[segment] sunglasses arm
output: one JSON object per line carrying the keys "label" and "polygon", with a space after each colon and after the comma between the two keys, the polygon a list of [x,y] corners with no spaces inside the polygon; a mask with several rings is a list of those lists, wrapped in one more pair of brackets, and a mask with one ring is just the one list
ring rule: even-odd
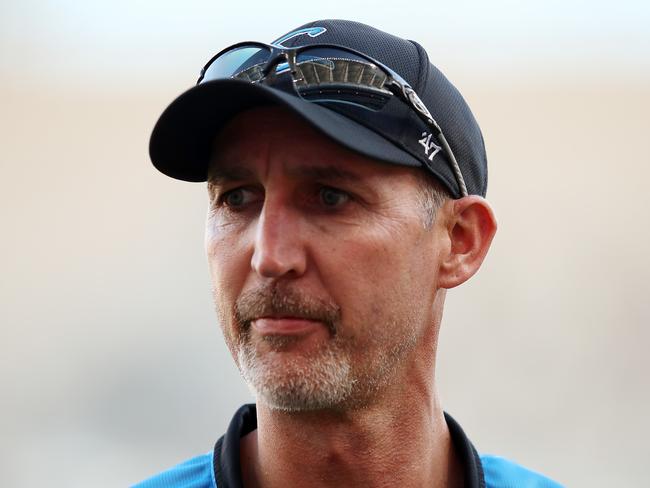
{"label": "sunglasses arm", "polygon": [[465,182],[456,159],[440,127],[421,100],[417,94],[410,86],[401,84],[394,81],[386,86],[397,96],[413,107],[422,120],[432,129],[436,137],[442,146],[450,161],[451,167],[453,171],[460,190],[461,197],[466,197],[468,193]]}

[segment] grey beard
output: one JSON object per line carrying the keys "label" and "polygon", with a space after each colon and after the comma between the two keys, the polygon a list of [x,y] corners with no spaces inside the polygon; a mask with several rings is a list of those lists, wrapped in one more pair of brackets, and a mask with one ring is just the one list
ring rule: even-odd
{"label": "grey beard", "polygon": [[[339,332],[341,312],[337,304],[317,300],[276,284],[248,292],[238,299],[235,306],[235,330],[240,332],[233,337],[225,336],[229,347],[246,382],[258,399],[272,409],[291,412],[322,410],[346,410],[363,408],[377,399],[377,394],[388,383],[409,350],[415,346],[417,340],[411,317],[403,317],[409,326],[397,341],[389,341],[390,346],[386,348],[378,347],[373,356],[355,365],[352,357],[365,357],[355,344],[354,340]],[[251,336],[251,319],[271,313],[280,313],[320,321],[326,325],[330,332],[330,338],[315,351],[311,351],[308,356],[283,356],[282,350],[295,339],[289,337],[271,336],[257,339],[259,343]],[[404,330],[390,322],[385,325],[386,330]]]}
{"label": "grey beard", "polygon": [[296,361],[284,361],[280,364],[274,364],[273,358],[267,356],[259,355],[255,346],[251,341],[243,341],[238,349],[238,362],[241,373],[254,394],[267,406],[272,409],[290,412],[309,411],[327,409],[339,409],[348,403],[353,393],[356,381],[353,377],[349,354],[341,350],[334,344],[328,344],[316,353],[312,353],[306,362],[304,357]]}
{"label": "grey beard", "polygon": [[[355,381],[352,374],[350,354],[342,348],[337,332],[337,327],[340,321],[340,310],[334,303],[317,300],[275,283],[246,293],[237,300],[235,314],[240,333],[236,340],[236,358],[240,371],[254,394],[270,408],[285,411],[303,411],[334,408],[346,402],[354,388]],[[285,358],[279,361],[275,355],[294,339],[285,337],[273,336],[258,339],[271,350],[261,354],[250,334],[251,319],[272,313],[278,313],[321,321],[330,331],[330,340],[307,357]]]}

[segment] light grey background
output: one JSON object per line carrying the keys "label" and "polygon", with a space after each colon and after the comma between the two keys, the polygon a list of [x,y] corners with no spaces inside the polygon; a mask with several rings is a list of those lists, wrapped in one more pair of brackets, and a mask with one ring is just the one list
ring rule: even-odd
{"label": "light grey background", "polygon": [[504,455],[572,486],[641,486],[647,483],[645,440],[650,436],[648,379],[650,243],[649,218],[650,8],[642,1],[452,2],[413,1],[392,6],[371,2],[333,0],[322,5],[301,2],[107,1],[10,1],[0,3],[0,230],[0,409],[0,486],[123,487],[212,447],[238,405],[251,399],[223,346],[212,308],[202,240],[206,196],[203,185],[177,182],[155,172],[147,159],[148,134],[161,110],[181,91],[191,86],[205,60],[227,44],[245,39],[270,40],[306,21],[337,16],[362,21],[420,42],[466,97],[484,130],[490,163],[490,198],[501,226],[483,269],[470,283],[449,293],[442,335],[438,373],[443,405],[460,421],[480,451]]}

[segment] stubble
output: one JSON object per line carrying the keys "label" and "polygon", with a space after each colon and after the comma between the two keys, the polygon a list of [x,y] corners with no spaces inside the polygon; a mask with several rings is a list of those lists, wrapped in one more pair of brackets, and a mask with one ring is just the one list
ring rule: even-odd
{"label": "stubble", "polygon": [[[362,408],[376,399],[378,393],[388,382],[406,354],[417,342],[414,328],[389,322],[382,326],[387,327],[379,337],[365,337],[365,345],[358,342],[359,328],[351,324],[342,325],[340,307],[335,303],[314,298],[275,283],[245,292],[235,303],[233,323],[229,331],[224,330],[224,334],[242,375],[258,400],[272,409],[290,412],[325,410],[346,410]],[[322,322],[327,328],[330,336],[305,352],[293,343],[302,339],[289,336],[260,336],[251,332],[251,323],[255,318],[275,315],[297,317]],[[400,330],[401,334],[392,336],[390,331]],[[370,350],[367,354],[364,345]],[[401,317],[408,322],[408,317]]]}

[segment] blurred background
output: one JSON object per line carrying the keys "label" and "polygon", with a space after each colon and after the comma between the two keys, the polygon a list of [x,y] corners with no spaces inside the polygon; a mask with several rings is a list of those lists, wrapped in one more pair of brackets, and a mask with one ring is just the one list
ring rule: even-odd
{"label": "blurred background", "polygon": [[460,422],[480,451],[508,457],[573,487],[641,486],[647,484],[647,439],[650,435],[648,377],[650,245],[649,216],[650,4],[640,1],[454,1],[368,2],[357,0],[288,2],[3,0],[0,4],[0,441],[0,486],[105,487],[126,486],[192,456],[209,451],[239,405],[252,400],[223,345],[213,311],[202,241],[206,199],[204,185],[172,181],[152,169],[147,152],[149,132],[165,105],[194,82],[205,61],[228,44],[247,39],[269,41],[309,20],[335,17],[360,21],[423,44],[434,62],[463,92],[484,131],[490,163],[489,197],[501,225],[484,268],[471,282],[449,293],[441,340],[438,379],[444,406]]}

